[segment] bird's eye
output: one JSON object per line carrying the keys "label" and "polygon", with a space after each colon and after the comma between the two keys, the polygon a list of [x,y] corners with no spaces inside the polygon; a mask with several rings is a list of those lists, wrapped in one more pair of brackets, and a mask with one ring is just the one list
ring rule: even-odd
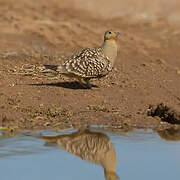
{"label": "bird's eye", "polygon": [[113,33],[109,31],[109,34],[111,34]]}

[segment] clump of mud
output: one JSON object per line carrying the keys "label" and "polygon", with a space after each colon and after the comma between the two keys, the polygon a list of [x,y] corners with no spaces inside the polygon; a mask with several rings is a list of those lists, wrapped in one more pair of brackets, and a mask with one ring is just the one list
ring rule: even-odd
{"label": "clump of mud", "polygon": [[167,106],[162,103],[161,103],[157,105],[149,105],[149,107],[147,111],[148,116],[152,116],[152,117],[156,116],[160,117],[162,121],[165,121],[172,124],[180,124],[180,112],[178,112],[172,108]]}
{"label": "clump of mud", "polygon": [[171,128],[163,130],[158,131],[159,136],[163,139],[167,140],[168,141],[180,141],[180,130],[179,126],[176,130],[176,128]]}

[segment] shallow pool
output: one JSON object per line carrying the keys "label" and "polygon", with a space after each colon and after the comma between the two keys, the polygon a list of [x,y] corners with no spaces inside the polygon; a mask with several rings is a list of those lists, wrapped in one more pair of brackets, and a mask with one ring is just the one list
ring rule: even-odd
{"label": "shallow pool", "polygon": [[42,180],[85,180],[83,179],[89,180],[96,179],[100,180],[107,179],[117,179],[117,175],[123,180],[141,180],[164,179],[162,180],[176,179],[180,179],[180,140],[180,132],[166,131],[155,133],[150,130],[134,130],[128,133],[121,132],[108,132],[101,129],[93,128],[89,130],[70,130],[57,132],[41,131],[44,136],[53,136],[58,134],[58,136],[50,138],[42,137],[35,137],[41,132],[32,133],[32,136],[23,135],[14,137],[8,137],[0,136],[0,180]]}

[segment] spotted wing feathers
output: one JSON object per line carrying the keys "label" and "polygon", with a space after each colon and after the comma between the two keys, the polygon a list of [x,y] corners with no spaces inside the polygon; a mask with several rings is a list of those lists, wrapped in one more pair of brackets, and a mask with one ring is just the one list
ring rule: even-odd
{"label": "spotted wing feathers", "polygon": [[112,70],[112,68],[108,57],[103,54],[102,48],[98,47],[100,48],[88,48],[81,51],[76,54],[71,56],[67,61],[58,68],[58,71],[63,73],[67,73],[74,74],[81,77],[88,78],[94,78],[103,76],[107,74],[108,74],[108,72]]}

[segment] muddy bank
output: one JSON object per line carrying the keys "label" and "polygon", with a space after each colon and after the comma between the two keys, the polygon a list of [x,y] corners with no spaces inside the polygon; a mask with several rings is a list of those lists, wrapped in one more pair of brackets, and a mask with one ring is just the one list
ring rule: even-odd
{"label": "muddy bank", "polygon": [[150,105],[147,111],[147,113],[149,116],[156,117],[154,116],[160,117],[162,121],[167,122],[173,124],[180,124],[180,113],[179,111],[167,106],[162,103],[161,103],[157,105]]}
{"label": "muddy bank", "polygon": [[[22,0],[15,4],[14,1],[9,0],[0,4],[0,24],[1,26],[0,33],[0,125],[20,129],[55,129],[71,127],[77,127],[87,124],[91,124],[104,125],[121,128],[127,126],[133,127],[158,129],[170,127],[176,125],[161,121],[160,117],[151,117],[147,116],[147,109],[150,104],[157,104],[162,102],[171,107],[178,109],[180,108],[180,44],[180,29],[178,24],[169,24],[167,19],[160,19],[155,21],[137,20],[131,20],[125,16],[108,19],[102,18],[95,14],[84,9],[78,9],[71,4],[65,1],[50,1],[46,0],[37,2],[33,1],[29,2]],[[64,57],[69,55],[76,51],[86,47],[93,47],[102,43],[104,31],[109,28],[116,29],[121,32],[118,43],[119,49],[118,57],[113,72],[106,78],[91,82],[98,87],[90,90],[83,89],[78,83],[61,76],[54,73],[42,73],[44,64],[56,65],[64,60]]]}

